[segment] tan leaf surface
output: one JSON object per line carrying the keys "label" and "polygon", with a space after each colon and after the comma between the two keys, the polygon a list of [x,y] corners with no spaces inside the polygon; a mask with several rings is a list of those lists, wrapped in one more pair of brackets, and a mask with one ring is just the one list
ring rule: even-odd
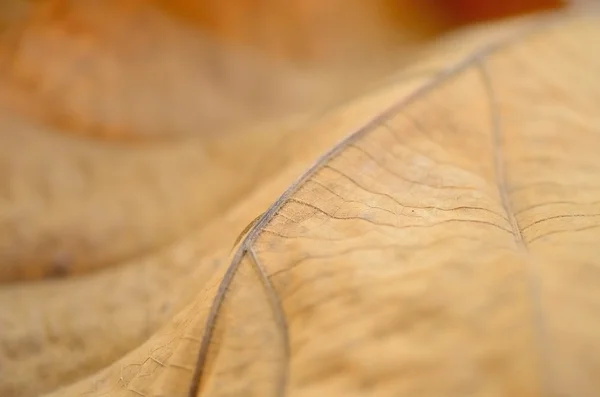
{"label": "tan leaf surface", "polygon": [[[600,278],[594,244],[598,237],[598,177],[600,142],[600,119],[594,105],[600,101],[600,60],[593,50],[600,42],[597,16],[567,16],[545,20],[528,19],[468,31],[428,47],[429,55],[402,73],[407,77],[424,70],[420,77],[404,78],[341,107],[302,129],[273,137],[267,132],[224,138],[213,149],[220,154],[230,147],[230,158],[200,154],[188,145],[132,149],[83,145],[59,135],[46,135],[18,118],[3,114],[3,124],[24,133],[1,138],[0,158],[7,159],[1,173],[13,182],[2,205],[2,222],[43,219],[21,234],[40,239],[64,230],[101,203],[102,213],[83,235],[95,236],[79,257],[49,261],[58,252],[74,252],[68,241],[29,245],[51,251],[17,250],[19,242],[1,238],[3,262],[32,266],[2,267],[2,281],[22,280],[0,288],[0,396],[30,396],[65,386],[45,396],[367,396],[595,396],[600,393],[599,302],[593,291]],[[87,273],[78,277],[28,282],[40,268],[55,273]],[[77,176],[64,170],[92,170],[93,184],[76,185]],[[239,187],[218,185],[243,163]],[[73,178],[49,186],[69,186],[79,192],[48,189],[48,172],[52,178]],[[244,227],[265,210],[231,254],[232,244]],[[147,192],[128,188],[128,181],[148,177]],[[123,231],[114,220],[126,216],[140,229]],[[58,164],[47,170],[41,159],[51,151]],[[32,189],[39,189],[42,202],[27,201]],[[196,180],[215,181],[215,186],[192,187]],[[19,185],[20,174],[40,183]],[[169,216],[151,216],[162,205]],[[28,158],[15,155],[20,147],[27,147]],[[135,204],[153,198],[147,209]],[[207,199],[206,191],[223,193]],[[142,236],[133,243],[127,233]],[[61,215],[46,210],[61,207]],[[123,198],[113,196],[116,185]],[[118,259],[120,266],[105,267]],[[222,168],[211,167],[218,158]]]}
{"label": "tan leaf surface", "polygon": [[[598,321],[592,321],[598,304],[583,287],[558,287],[555,280],[563,271],[565,279],[574,271],[557,267],[575,268],[597,282],[593,245],[598,213],[593,199],[599,122],[593,106],[600,98],[595,76],[594,59],[578,53],[558,61],[551,57],[587,37],[595,39],[592,21],[570,26],[581,34],[564,34],[565,27],[546,30],[512,46],[476,58],[425,92],[371,124],[326,158],[278,203],[246,242],[246,252],[238,264],[241,273],[250,260],[268,282],[265,287],[280,299],[272,310],[288,321],[281,333],[287,338],[290,395],[429,395],[463,395],[466,391],[482,395],[531,395],[545,390],[591,396],[599,390],[593,374],[600,369],[600,356],[594,347]],[[579,319],[566,337],[559,324],[576,315]],[[210,380],[217,371],[209,367],[202,373]],[[232,282],[230,294],[240,287]]]}
{"label": "tan leaf surface", "polygon": [[[239,363],[246,356],[253,364],[237,370],[250,386],[279,385],[290,396],[465,396],[522,396],[545,395],[594,396],[599,393],[600,353],[600,300],[594,295],[600,278],[597,255],[600,123],[594,104],[600,102],[599,58],[584,48],[593,48],[600,38],[597,18],[569,21],[539,31],[495,50],[480,53],[354,134],[323,159],[279,200],[249,235],[231,266],[240,273],[221,284],[228,292],[214,299],[224,310],[216,315],[210,343],[200,371],[200,395],[227,395],[232,382],[222,375],[231,373],[221,350],[231,342]],[[218,329],[234,329],[241,316],[228,316],[237,303],[237,295],[250,292],[250,283],[239,283],[255,270],[265,291],[246,301],[245,309],[270,301],[272,317],[253,315],[247,321],[264,321],[264,331],[277,324],[281,337],[269,339],[268,345],[281,344],[280,371],[266,380],[254,368],[276,358],[267,348],[258,360],[252,340],[240,350],[237,333],[224,341]]]}

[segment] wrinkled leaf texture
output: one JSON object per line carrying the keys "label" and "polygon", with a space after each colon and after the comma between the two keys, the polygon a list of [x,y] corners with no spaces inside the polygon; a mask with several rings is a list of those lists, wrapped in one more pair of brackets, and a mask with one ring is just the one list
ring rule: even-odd
{"label": "wrinkled leaf texture", "polygon": [[[341,107],[301,131],[286,135],[283,146],[251,146],[253,162],[278,151],[281,166],[216,218],[194,232],[159,250],[96,274],[47,282],[9,285],[0,289],[3,353],[4,395],[12,395],[23,372],[58,389],[45,396],[376,396],[595,396],[599,394],[600,350],[597,345],[600,328],[600,299],[596,291],[600,276],[597,255],[600,184],[600,120],[596,104],[600,102],[600,60],[595,49],[600,42],[599,17],[591,13],[517,21],[470,31],[434,45],[414,70],[440,71],[398,81]],[[81,160],[112,152],[39,139],[39,130],[23,135],[36,150],[81,150]],[[244,235],[229,258],[230,246],[243,226],[264,211]],[[110,365],[107,361],[142,337],[148,340]],[[60,383],[79,366],[85,377],[71,384]],[[107,189],[122,164],[118,162],[106,173]],[[168,191],[169,178],[183,168],[172,159],[173,169],[164,171]],[[104,328],[91,325],[87,315],[105,319]],[[182,209],[180,229],[188,228],[186,214]],[[107,356],[93,364],[89,352]],[[300,175],[274,204],[269,203]],[[18,302],[19,314],[8,302]],[[180,151],[161,154],[175,158]],[[107,367],[89,376],[100,364]],[[39,312],[40,301],[48,315]]]}

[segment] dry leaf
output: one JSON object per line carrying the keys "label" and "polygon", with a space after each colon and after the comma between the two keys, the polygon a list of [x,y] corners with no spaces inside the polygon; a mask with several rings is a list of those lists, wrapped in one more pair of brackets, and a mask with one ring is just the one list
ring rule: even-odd
{"label": "dry leaf", "polygon": [[[600,121],[593,105],[600,100],[599,62],[593,50],[600,39],[597,16],[567,16],[525,20],[471,30],[426,48],[429,55],[403,72],[396,82],[335,110],[297,133],[291,130],[274,141],[268,130],[222,138],[204,152],[185,144],[151,147],[92,145],[47,131],[6,111],[2,116],[3,129],[21,134],[0,134],[0,169],[5,190],[1,208],[5,231],[20,231],[0,238],[2,258],[0,300],[0,396],[31,396],[63,386],[45,396],[325,396],[595,396],[599,394],[600,350],[596,346],[600,305],[593,292],[599,277],[594,246],[598,221],[595,153],[600,149]],[[263,211],[232,254],[230,249],[240,231]],[[79,277],[27,282],[31,278],[80,272]],[[94,236],[88,241],[73,241],[73,236]],[[64,240],[48,240],[48,236],[63,236]],[[224,184],[235,177],[239,185]],[[50,168],[45,158],[56,159]]]}
{"label": "dry leaf", "polygon": [[564,21],[490,50],[479,52],[436,79],[434,83],[389,109],[336,147],[278,200],[248,235],[234,259],[214,301],[203,338],[197,370],[199,395],[376,396],[595,396],[600,392],[599,301],[594,294],[600,281],[596,245],[600,237],[597,193],[599,185],[600,119],[594,105],[600,101],[599,66],[597,56],[588,50],[600,41],[597,18]]}

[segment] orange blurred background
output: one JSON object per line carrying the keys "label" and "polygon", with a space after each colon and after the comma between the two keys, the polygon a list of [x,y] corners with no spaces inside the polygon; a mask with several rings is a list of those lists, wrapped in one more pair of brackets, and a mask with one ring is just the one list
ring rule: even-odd
{"label": "orange blurred background", "polygon": [[[471,24],[565,6],[562,0],[5,0],[0,2],[0,105],[13,114],[50,125],[60,130],[86,136],[125,139],[154,136],[179,136],[190,131],[224,131],[260,119],[279,118],[294,106],[316,108],[350,92],[372,77],[397,69],[412,49],[450,30]],[[333,76],[341,82],[328,86],[318,81],[318,90],[305,89],[307,80],[314,80],[318,68],[329,71],[323,81]],[[140,108],[137,115],[125,113],[130,103]],[[289,77],[288,70],[307,72],[301,78]],[[363,80],[353,71],[366,72]],[[169,101],[163,101],[165,91],[170,93]],[[251,51],[235,52],[240,48]]]}
{"label": "orange blurred background", "polygon": [[288,58],[305,58],[326,56],[336,46],[360,47],[361,43],[371,46],[376,39],[393,41],[398,33],[406,40],[426,39],[462,26],[565,6],[565,1],[559,0],[318,0],[231,0],[225,1],[203,0],[156,0],[156,4],[170,14],[190,22],[221,42],[252,46],[272,55],[281,55]]}

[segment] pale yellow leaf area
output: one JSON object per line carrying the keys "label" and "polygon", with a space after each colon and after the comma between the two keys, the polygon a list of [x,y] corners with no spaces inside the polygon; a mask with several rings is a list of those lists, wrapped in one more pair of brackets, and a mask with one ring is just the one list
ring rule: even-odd
{"label": "pale yellow leaf area", "polygon": [[[232,137],[221,145],[236,148],[222,164],[248,163],[246,185],[232,190],[207,186],[223,194],[230,206],[189,189],[185,209],[166,209],[181,217],[169,224],[174,234],[203,218],[210,220],[195,232],[126,262],[72,278],[5,284],[0,288],[0,396],[34,395],[63,386],[45,396],[141,396],[372,397],[555,396],[592,397],[600,395],[600,299],[596,291],[600,282],[600,111],[600,56],[600,19],[593,15],[569,15],[512,22],[466,31],[431,46],[429,55],[380,88],[319,118],[301,130],[293,130],[276,140]],[[82,162],[107,155],[102,150],[33,138],[34,130],[20,136],[41,153],[49,147],[79,153]],[[110,151],[115,164],[96,177],[108,190],[120,162],[131,161]],[[172,171],[164,170],[164,192],[194,179]],[[224,210],[213,219],[199,212],[190,220],[185,213],[199,199],[207,212]],[[187,159],[196,167],[206,161],[180,155],[182,148],[160,154]],[[246,225],[264,211],[232,251],[232,244]],[[4,280],[26,278],[16,271],[0,273]],[[151,173],[149,186],[160,186],[161,173]],[[22,162],[23,171],[36,172],[30,162]],[[66,219],[48,219],[48,229]],[[163,162],[196,173],[173,160]],[[12,194],[29,194],[22,188],[13,187]],[[131,206],[130,216],[146,216]],[[50,192],[49,197],[67,196],[67,192]]]}

